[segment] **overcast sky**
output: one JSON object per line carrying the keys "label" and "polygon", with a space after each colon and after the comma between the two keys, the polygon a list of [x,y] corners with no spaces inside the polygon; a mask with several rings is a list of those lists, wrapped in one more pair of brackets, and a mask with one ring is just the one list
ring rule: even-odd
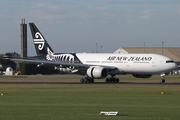
{"label": "overcast sky", "polygon": [[[98,49],[99,53],[101,50],[100,46],[102,46],[102,52],[113,52],[121,47],[143,47],[145,42],[146,47],[161,47],[164,41],[164,47],[180,47],[180,0],[1,0],[0,7],[0,53],[2,54],[6,52],[16,52],[20,53],[20,28],[21,18],[25,18],[27,24],[30,22],[34,22],[38,27],[55,52],[96,52],[96,42],[98,45]],[[29,27],[28,24],[28,55],[36,55]]]}

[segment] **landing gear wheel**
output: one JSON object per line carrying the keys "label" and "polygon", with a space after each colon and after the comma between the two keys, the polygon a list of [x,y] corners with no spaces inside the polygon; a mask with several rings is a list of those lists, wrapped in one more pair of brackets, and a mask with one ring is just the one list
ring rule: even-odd
{"label": "landing gear wheel", "polygon": [[119,78],[117,78],[115,80],[117,84],[119,82]]}
{"label": "landing gear wheel", "polygon": [[112,80],[114,84],[115,82],[116,84],[116,79],[115,78]]}
{"label": "landing gear wheel", "polygon": [[108,78],[106,78],[106,83],[109,83],[110,81],[110,79]]}
{"label": "landing gear wheel", "polygon": [[85,79],[83,77],[80,81],[80,83],[84,83],[85,81]]}
{"label": "landing gear wheel", "polygon": [[165,79],[161,79],[160,82],[163,83],[165,82]]}
{"label": "landing gear wheel", "polygon": [[94,83],[94,79],[91,79],[90,83]]}
{"label": "landing gear wheel", "polygon": [[86,79],[86,83],[90,83],[91,82],[90,79]]}

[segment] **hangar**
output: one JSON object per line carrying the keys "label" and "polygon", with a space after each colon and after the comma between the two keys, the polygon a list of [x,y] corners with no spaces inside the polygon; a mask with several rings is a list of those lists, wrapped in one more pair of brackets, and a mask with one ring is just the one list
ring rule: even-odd
{"label": "hangar", "polygon": [[161,48],[163,47],[157,48],[148,48],[141,47],[137,48],[120,48],[116,51],[113,53],[150,53],[161,54],[171,58],[178,64],[179,67],[180,65],[180,48],[176,48],[172,47],[173,48],[169,47],[167,47]]}

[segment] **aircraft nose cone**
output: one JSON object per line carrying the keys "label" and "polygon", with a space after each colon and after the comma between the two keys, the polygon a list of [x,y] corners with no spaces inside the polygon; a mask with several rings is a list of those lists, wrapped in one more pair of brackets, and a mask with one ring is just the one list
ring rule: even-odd
{"label": "aircraft nose cone", "polygon": [[175,70],[178,66],[175,62],[174,65]]}
{"label": "aircraft nose cone", "polygon": [[175,63],[173,64],[172,64],[171,68],[172,66],[172,70],[174,70],[179,66]]}

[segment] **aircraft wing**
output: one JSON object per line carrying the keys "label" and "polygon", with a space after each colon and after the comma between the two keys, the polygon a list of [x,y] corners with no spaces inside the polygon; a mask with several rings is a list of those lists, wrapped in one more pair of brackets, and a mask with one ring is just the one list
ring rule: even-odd
{"label": "aircraft wing", "polygon": [[[43,64],[56,65],[57,65],[72,66],[84,68],[88,68],[91,66],[87,64],[73,63],[58,61],[50,61],[46,60],[32,59],[10,59],[11,61],[20,62],[27,62],[39,64]],[[104,67],[110,70],[114,70],[118,68],[111,66],[101,66]],[[96,65],[90,65],[93,66],[98,66]]]}
{"label": "aircraft wing", "polygon": [[11,61],[20,62],[27,62],[41,64],[39,63],[43,64],[58,65],[73,66],[80,67],[89,68],[89,65],[82,64],[76,63],[63,62],[55,61],[40,60],[34,59],[10,59]]}

